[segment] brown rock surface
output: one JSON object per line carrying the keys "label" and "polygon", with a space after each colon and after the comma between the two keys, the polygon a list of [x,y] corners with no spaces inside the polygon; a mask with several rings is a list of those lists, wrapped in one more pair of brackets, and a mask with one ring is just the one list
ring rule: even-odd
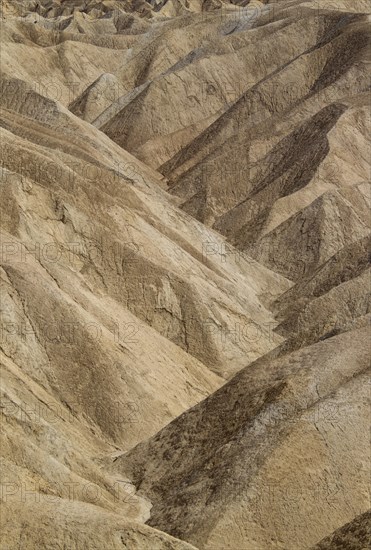
{"label": "brown rock surface", "polygon": [[366,547],[367,476],[370,464],[366,433],[369,427],[368,388],[370,299],[369,240],[370,236],[368,63],[369,5],[365,0],[258,1],[190,0],[1,0],[0,348],[1,370],[1,548],[137,549],[280,550]]}
{"label": "brown rock surface", "polygon": [[370,546],[371,534],[370,524],[371,516],[371,512],[369,511],[358,516],[352,521],[337,530],[331,535],[323,540],[313,547],[313,550],[336,550],[346,548],[350,548],[353,550],[363,550]]}
{"label": "brown rock surface", "polygon": [[263,358],[245,369],[210,397],[175,420],[156,435],[116,460],[117,470],[129,476],[142,494],[149,498],[153,504],[149,524],[190,542],[201,548],[308,548],[324,535],[368,508],[367,480],[368,440],[357,437],[368,425],[368,391],[366,382],[369,365],[368,329],[360,329],[325,341],[273,360]]}

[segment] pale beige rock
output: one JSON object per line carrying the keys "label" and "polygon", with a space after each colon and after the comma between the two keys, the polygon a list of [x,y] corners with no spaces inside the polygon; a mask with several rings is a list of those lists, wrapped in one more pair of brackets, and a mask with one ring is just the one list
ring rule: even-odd
{"label": "pale beige rock", "polygon": [[1,502],[1,548],[139,549],[278,550],[343,547],[364,548],[369,460],[368,448],[369,284],[370,174],[368,76],[369,3],[363,0],[260,1],[188,0],[1,0],[1,193],[0,214]]}

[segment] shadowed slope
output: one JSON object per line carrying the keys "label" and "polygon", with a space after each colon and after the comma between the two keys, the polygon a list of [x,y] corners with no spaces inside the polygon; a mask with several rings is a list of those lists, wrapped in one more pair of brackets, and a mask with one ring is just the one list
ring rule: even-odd
{"label": "shadowed slope", "polygon": [[[146,495],[152,503],[150,524],[191,542],[201,548],[289,548],[308,547],[316,541],[320,532],[326,534],[352,517],[355,510],[362,511],[367,508],[368,502],[365,486],[367,447],[367,390],[364,385],[370,358],[367,340],[368,328],[339,336],[274,360],[264,357],[240,373],[206,400],[182,415],[148,441],[141,444],[115,461],[115,471],[123,472],[133,480],[141,495]],[[354,462],[356,455],[362,462]]]}

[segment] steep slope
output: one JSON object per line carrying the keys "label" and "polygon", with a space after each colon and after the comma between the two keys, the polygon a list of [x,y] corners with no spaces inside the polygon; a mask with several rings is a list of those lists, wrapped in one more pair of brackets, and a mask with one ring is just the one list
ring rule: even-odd
{"label": "steep slope", "polygon": [[368,102],[365,93],[367,89],[368,35],[367,6],[364,2],[335,4],[279,2],[273,5],[250,7],[236,13],[226,11],[199,19],[181,18],[159,24],[153,38],[143,46],[139,40],[134,55],[117,75],[120,82],[127,81],[127,69],[132,72],[131,60],[135,60],[133,91],[124,93],[93,122],[111,138],[154,167],[158,167],[168,180],[171,192],[180,197],[182,209],[223,233],[233,245],[247,252],[270,268],[295,281],[310,273],[343,247],[369,233],[369,215],[365,214],[370,166],[367,137]]}
{"label": "steep slope", "polygon": [[[75,118],[56,104],[30,92],[26,85],[19,83],[19,90],[14,94],[14,82],[4,79],[3,97],[7,107],[19,108],[20,114],[4,109],[3,121],[15,134],[6,133],[4,141],[4,168],[33,181],[42,179],[41,201],[47,201],[48,213],[39,212],[24,232],[25,245],[30,238],[44,247],[50,242],[50,222],[53,236],[65,252],[60,260],[82,272],[92,291],[106,293],[160,333],[216,371],[227,375],[236,371],[249,354],[252,360],[273,347],[281,339],[272,337],[269,328],[275,326],[274,316],[259,302],[259,295],[266,295],[269,289],[277,294],[288,288],[286,281],[249,259],[242,261],[225,251],[224,241],[214,233],[205,234],[203,227],[179,212],[158,188],[150,184],[151,175],[157,181],[159,177],[119,149],[114,149],[107,138]],[[245,337],[224,336],[224,330],[232,330],[233,325],[242,325]],[[33,110],[31,98],[39,108],[38,120],[32,123],[29,118]],[[237,283],[244,291],[234,298],[232,289]],[[49,262],[49,270],[56,271],[59,263]],[[50,129],[51,125],[61,129],[57,135]],[[14,199],[10,186],[10,201],[16,202],[22,198]],[[33,149],[29,150],[29,142],[34,142]],[[73,132],[73,147],[69,141]],[[75,253],[72,243],[78,244]],[[13,154],[16,146],[19,154]],[[47,227],[43,229],[43,217]],[[23,225],[21,216],[18,223]],[[26,126],[24,116],[28,116]]]}
{"label": "steep slope", "polygon": [[237,375],[230,382],[204,401],[174,421],[147,442],[142,443],[115,461],[115,471],[129,475],[141,494],[150,499],[153,505],[149,524],[195,544],[199,548],[281,548],[294,549],[307,547],[369,507],[366,486],[368,456],[367,431],[368,390],[365,384],[370,358],[367,328],[338,336],[274,360],[263,358]]}
{"label": "steep slope", "polygon": [[1,131],[0,218],[1,504],[2,548],[87,548],[245,550],[292,550],[363,544],[370,458],[367,445],[370,296],[369,245],[370,214],[368,125],[369,4],[364,0],[272,1],[172,0],[1,0]]}
{"label": "steep slope", "polygon": [[353,550],[362,550],[368,546],[369,546],[371,534],[370,528],[371,512],[369,511],[357,517],[354,520],[335,531],[332,535],[324,539],[319,543],[313,547],[313,550],[337,550],[343,548],[350,548]]}
{"label": "steep slope", "polygon": [[288,350],[302,346],[350,329],[353,326],[361,326],[369,323],[370,305],[370,276],[369,265],[370,237],[368,236],[343,248],[315,271],[313,275],[304,277],[288,291],[281,296],[274,305],[276,317],[282,321],[275,330],[280,334],[287,337],[283,349]]}
{"label": "steep slope", "polygon": [[[239,31],[239,35],[253,36],[264,47],[264,31],[271,30],[268,40],[274,40],[276,54],[266,56],[259,50],[259,69],[265,73],[258,75],[246,91],[242,86],[235,95],[236,102],[203,132],[159,168],[170,181],[170,191],[182,199],[182,208],[227,236],[229,242],[295,281],[328,259],[325,249],[330,248],[330,256],[347,244],[341,234],[351,241],[356,240],[369,232],[369,216],[364,217],[362,202],[367,199],[370,168],[369,161],[369,144],[367,140],[368,101],[364,92],[368,89],[367,73],[369,24],[365,15],[353,13],[349,3],[339,10],[313,9],[318,3],[313,3],[312,11],[293,6],[282,12],[286,24],[269,21],[249,30]],[[353,191],[351,204],[326,206],[333,193],[348,194]],[[226,81],[222,85],[223,91],[236,89]],[[347,232],[346,225],[350,216],[351,229]],[[365,6],[359,2],[356,6],[361,11]],[[268,67],[273,59],[277,67]],[[303,24],[308,27],[303,36]],[[221,89],[218,82],[214,89]]]}
{"label": "steep slope", "polygon": [[[148,502],[134,497],[131,483],[103,472],[98,461],[118,449],[128,448],[156,431],[170,420],[221,385],[223,380],[126,308],[125,283],[119,275],[141,250],[130,230],[139,235],[150,225],[138,214],[149,215],[132,189],[136,183],[124,175],[125,167],[132,159],[91,130],[58,104],[35,93],[24,83],[3,78],[2,138],[1,269],[1,433],[3,524],[2,547],[21,545],[27,547],[58,545],[100,547],[103,540],[118,547],[125,543],[131,548],[180,548],[187,547],[160,534],[127,522],[143,522],[148,516]],[[145,180],[158,177],[143,166],[142,194],[147,187]],[[46,525],[42,530],[34,529],[39,521]],[[146,284],[145,275],[140,280],[141,286]],[[156,199],[164,207],[163,196]],[[106,527],[100,527],[104,516]],[[122,165],[122,172],[114,168]]]}
{"label": "steep slope", "polygon": [[[149,516],[149,501],[138,496],[129,480],[109,474],[101,464],[102,459],[143,440],[223,384],[224,380],[283,340],[271,331],[277,323],[266,306],[291,286],[285,279],[248,258],[242,258],[218,235],[176,208],[172,199],[161,189],[163,177],[121,149],[100,132],[29,82],[30,65],[22,54],[12,70],[20,76],[9,77],[7,64],[1,78],[2,169],[1,240],[2,488],[4,533],[2,542],[5,546],[62,544],[98,547],[103,543],[134,548],[188,548],[184,544],[134,522],[144,522]],[[32,71],[43,74],[45,57],[53,55],[49,46],[31,45],[24,46],[35,55]],[[66,70],[60,57],[53,60],[54,75]],[[39,520],[46,528],[34,531]],[[10,517],[18,519],[9,530]],[[86,524],[95,524],[87,535]]]}

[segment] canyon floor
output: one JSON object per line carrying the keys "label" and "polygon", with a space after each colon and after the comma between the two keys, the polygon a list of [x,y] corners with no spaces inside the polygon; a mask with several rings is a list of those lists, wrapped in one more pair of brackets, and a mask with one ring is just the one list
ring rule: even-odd
{"label": "canyon floor", "polygon": [[370,160],[369,123],[370,5],[365,0],[243,0],[232,3],[216,0],[1,0],[1,266],[0,336],[1,406],[1,549],[252,550],[364,550],[370,546],[369,450],[370,400]]}

